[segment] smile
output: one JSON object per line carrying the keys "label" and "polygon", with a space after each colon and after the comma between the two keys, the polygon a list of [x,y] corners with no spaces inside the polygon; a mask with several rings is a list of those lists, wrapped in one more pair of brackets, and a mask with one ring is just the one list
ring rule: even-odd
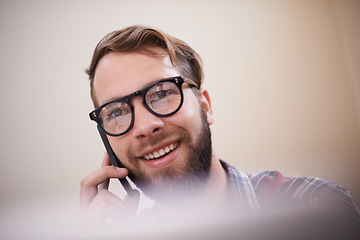
{"label": "smile", "polygon": [[160,149],[151,153],[146,154],[143,158],[147,159],[145,160],[150,160],[159,158],[173,151],[178,145],[178,143],[172,143],[174,144],[170,144],[170,145]]}

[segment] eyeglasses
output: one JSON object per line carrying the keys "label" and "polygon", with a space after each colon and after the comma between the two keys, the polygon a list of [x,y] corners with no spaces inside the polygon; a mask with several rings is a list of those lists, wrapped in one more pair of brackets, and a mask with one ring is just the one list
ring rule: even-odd
{"label": "eyeglasses", "polygon": [[101,105],[89,114],[91,120],[96,121],[99,127],[107,134],[111,136],[119,136],[128,132],[134,124],[134,107],[131,103],[131,99],[137,96],[141,96],[144,106],[153,114],[160,117],[167,117],[177,112],[181,107],[183,103],[183,98],[182,84],[187,83],[197,88],[199,87],[194,81],[188,78],[180,76],[163,79],[150,84],[142,89],[123,97],[112,100]]}

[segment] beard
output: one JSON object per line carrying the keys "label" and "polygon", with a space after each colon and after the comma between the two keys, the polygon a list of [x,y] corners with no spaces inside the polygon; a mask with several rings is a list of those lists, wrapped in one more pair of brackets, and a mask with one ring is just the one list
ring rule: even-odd
{"label": "beard", "polygon": [[212,150],[211,133],[204,108],[200,107],[201,123],[201,127],[194,138],[192,138],[188,131],[183,128],[179,128],[174,132],[170,132],[160,135],[152,141],[152,145],[160,142],[168,136],[176,134],[180,136],[182,147],[188,148],[188,152],[186,159],[182,159],[172,166],[165,169],[156,170],[156,172],[149,173],[138,168],[136,158],[130,153],[129,159],[135,167],[134,168],[127,166],[129,173],[129,178],[147,195],[155,200],[167,200],[165,201],[183,199],[194,194],[201,192],[202,187],[206,182],[210,173]]}

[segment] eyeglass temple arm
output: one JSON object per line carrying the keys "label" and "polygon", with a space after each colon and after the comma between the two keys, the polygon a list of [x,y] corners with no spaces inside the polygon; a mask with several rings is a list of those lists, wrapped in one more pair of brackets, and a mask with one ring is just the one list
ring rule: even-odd
{"label": "eyeglass temple arm", "polygon": [[187,83],[194,86],[199,89],[199,87],[197,83],[191,79],[186,77],[183,77],[185,83]]}
{"label": "eyeglass temple arm", "polygon": [[[98,125],[98,130],[100,134],[102,140],[104,144],[106,150],[109,156],[111,164],[114,166],[121,168],[123,168],[124,167],[119,160],[112,149],[109,142],[107,137],[105,133],[103,132],[99,126]],[[122,178],[121,180],[119,177],[119,180],[122,185],[125,189],[127,193],[131,196],[133,196],[134,195],[136,191],[133,189],[131,187],[129,183],[126,178]]]}

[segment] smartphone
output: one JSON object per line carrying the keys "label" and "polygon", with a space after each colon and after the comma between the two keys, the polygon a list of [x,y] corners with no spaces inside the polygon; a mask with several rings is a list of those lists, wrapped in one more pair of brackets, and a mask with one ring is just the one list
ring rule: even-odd
{"label": "smartphone", "polygon": [[[99,126],[97,127],[106,150],[108,154],[110,159],[111,165],[122,168],[124,167],[121,163],[119,159],[118,159],[110,145],[110,144],[106,135],[102,129]],[[135,193],[135,190],[131,188],[130,184],[129,183],[126,178],[125,178],[120,179],[119,177],[119,180],[122,185],[125,189],[127,193],[131,196]]]}

